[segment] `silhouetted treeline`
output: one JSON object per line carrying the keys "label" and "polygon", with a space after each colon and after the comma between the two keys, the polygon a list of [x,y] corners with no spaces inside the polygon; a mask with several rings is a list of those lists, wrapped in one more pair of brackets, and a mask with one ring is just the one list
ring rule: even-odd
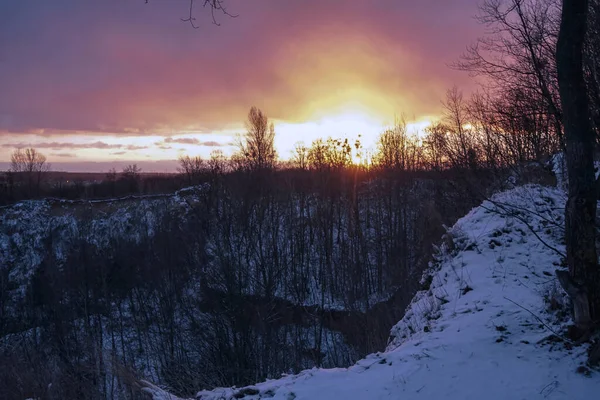
{"label": "silhouetted treeline", "polygon": [[146,195],[172,193],[189,185],[188,181],[181,175],[174,173],[143,173],[139,171],[134,174],[114,171],[106,173],[67,173],[48,171],[41,172],[31,184],[27,174],[9,171],[0,173],[0,205],[12,204],[24,200],[47,198],[58,198],[70,200],[85,199],[103,199],[123,197],[133,195]]}

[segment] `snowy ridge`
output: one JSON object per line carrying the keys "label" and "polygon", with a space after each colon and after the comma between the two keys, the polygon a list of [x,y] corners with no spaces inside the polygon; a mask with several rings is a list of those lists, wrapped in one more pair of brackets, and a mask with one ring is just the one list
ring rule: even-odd
{"label": "snowy ridge", "polygon": [[[587,346],[574,344],[560,336],[569,319],[564,295],[556,282],[553,271],[561,265],[563,215],[565,196],[561,189],[538,186],[524,186],[499,194],[471,211],[450,229],[423,281],[423,290],[417,293],[407,310],[405,316],[392,330],[390,342],[386,352],[369,355],[350,368],[314,369],[244,388],[222,388],[197,393],[197,400],[272,398],[288,400],[315,399],[529,399],[592,399],[600,392],[600,374],[585,367]],[[154,385],[144,382],[144,390],[156,400],[178,399]]]}
{"label": "snowy ridge", "polygon": [[22,293],[28,280],[45,257],[50,254],[56,257],[59,269],[66,253],[72,242],[82,238],[99,249],[108,248],[112,240],[124,239],[138,242],[143,237],[152,237],[163,216],[168,215],[182,220],[191,210],[191,204],[198,200],[205,187],[198,186],[179,190],[175,194],[165,195],[131,196],[120,198],[97,200],[77,200],[49,199],[25,201],[0,209],[0,268],[9,268],[11,279],[18,283]]}

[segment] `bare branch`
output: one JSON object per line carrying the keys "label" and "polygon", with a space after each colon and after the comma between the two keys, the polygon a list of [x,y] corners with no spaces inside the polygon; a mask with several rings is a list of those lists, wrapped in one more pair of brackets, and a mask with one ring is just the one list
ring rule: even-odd
{"label": "bare branch", "polygon": [[[222,14],[231,18],[235,18],[239,15],[230,13],[227,9],[224,3],[224,0],[203,0],[202,7],[211,9],[210,10],[212,21],[214,25],[221,26],[217,19],[217,15],[218,13]],[[197,29],[200,27],[195,23],[196,19],[194,10],[194,6],[195,0],[189,0],[189,9],[187,17],[181,19],[182,22],[189,22],[193,29]],[[148,4],[150,0],[145,0],[145,4]]]}

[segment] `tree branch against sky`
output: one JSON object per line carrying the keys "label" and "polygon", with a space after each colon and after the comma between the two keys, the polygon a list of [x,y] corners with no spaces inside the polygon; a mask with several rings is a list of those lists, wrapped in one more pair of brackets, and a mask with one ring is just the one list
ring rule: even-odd
{"label": "tree branch against sky", "polygon": [[[188,22],[195,29],[200,28],[196,24],[195,5],[200,4],[204,9],[208,9],[211,15],[212,21],[214,25],[220,26],[220,23],[217,18],[217,14],[221,14],[228,17],[234,18],[238,16],[238,15],[230,13],[227,8],[224,0],[189,0],[189,14],[185,17],[180,19],[184,22]],[[151,0],[145,0],[145,3],[148,4]]]}

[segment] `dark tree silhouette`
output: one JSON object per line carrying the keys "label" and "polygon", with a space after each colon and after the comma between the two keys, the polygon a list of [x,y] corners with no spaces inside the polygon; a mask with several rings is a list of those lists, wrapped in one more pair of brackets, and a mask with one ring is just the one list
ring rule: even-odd
{"label": "dark tree silhouette", "polygon": [[275,164],[277,157],[274,145],[275,132],[273,123],[269,121],[269,117],[256,107],[252,107],[248,115],[248,119],[246,123],[246,133],[238,145],[239,149],[238,157],[242,167],[252,170],[264,170],[273,168]]}
{"label": "dark tree silhouette", "polygon": [[[228,11],[226,6],[224,0],[200,0],[199,2],[203,8],[211,10],[210,11],[213,24],[219,26],[220,24],[217,19],[217,15],[220,14],[234,18],[238,15],[233,14]],[[187,17],[180,19],[184,22],[189,22],[191,26],[195,29],[200,28],[196,24],[195,10],[196,0],[189,0],[189,13]],[[145,3],[148,4],[151,0],[145,0]]]}
{"label": "dark tree silhouette", "polygon": [[34,148],[29,148],[25,149],[18,149],[13,152],[11,156],[11,164],[9,172],[13,174],[22,184],[26,185],[28,196],[39,196],[40,192],[40,188],[44,174],[49,171],[50,167],[45,156]]}
{"label": "dark tree silhouette", "polygon": [[191,157],[188,155],[181,155],[178,159],[179,166],[176,170],[181,174],[183,174],[186,178],[188,185],[197,184],[199,179],[202,175],[208,168],[206,162],[199,156]]}
{"label": "dark tree silhouette", "polygon": [[575,323],[585,331],[589,331],[600,318],[600,271],[597,260],[595,226],[597,202],[597,194],[595,186],[594,160],[595,135],[590,122],[589,102],[584,72],[584,43],[586,35],[588,8],[589,4],[587,0],[564,0],[561,23],[556,55],[559,87],[563,111],[567,153],[567,167],[569,183],[569,194],[566,210],[566,231],[567,261],[569,268],[569,275],[558,273],[561,283],[573,299]]}

